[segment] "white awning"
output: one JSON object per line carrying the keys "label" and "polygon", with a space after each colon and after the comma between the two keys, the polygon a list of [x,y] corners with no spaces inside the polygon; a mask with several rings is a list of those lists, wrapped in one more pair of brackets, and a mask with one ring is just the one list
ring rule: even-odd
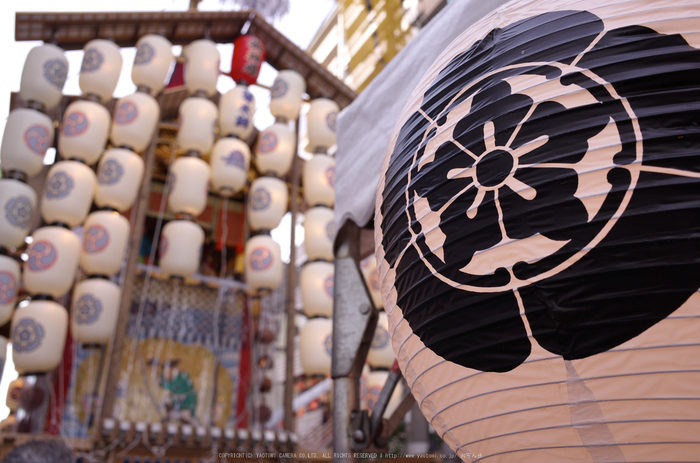
{"label": "white awning", "polygon": [[454,39],[477,21],[507,1],[503,0],[453,0],[402,50],[353,102],[340,113],[337,122],[336,187],[335,222],[337,231],[349,219],[363,227],[369,223],[374,216],[375,199],[380,172],[388,145],[399,115],[411,93],[433,62]]}

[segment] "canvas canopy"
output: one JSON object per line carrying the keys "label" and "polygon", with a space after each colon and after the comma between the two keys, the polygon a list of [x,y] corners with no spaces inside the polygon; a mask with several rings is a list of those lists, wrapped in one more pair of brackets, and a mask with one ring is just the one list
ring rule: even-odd
{"label": "canvas canopy", "polygon": [[335,225],[337,231],[349,219],[363,227],[369,224],[374,215],[375,198],[383,160],[399,115],[409,96],[430,66],[452,41],[474,23],[489,13],[507,2],[503,0],[460,0],[449,3],[387,66],[355,100],[339,114],[337,123],[336,186]]}

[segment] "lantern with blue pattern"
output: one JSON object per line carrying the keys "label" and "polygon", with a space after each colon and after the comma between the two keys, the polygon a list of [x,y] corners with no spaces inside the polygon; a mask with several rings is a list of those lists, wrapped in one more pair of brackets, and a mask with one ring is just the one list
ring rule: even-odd
{"label": "lantern with blue pattern", "polygon": [[331,372],[332,348],[332,319],[321,317],[316,317],[308,320],[300,330],[300,336],[299,351],[301,364],[305,374],[309,376],[328,376]]}
{"label": "lantern with blue pattern", "polygon": [[146,93],[153,95],[158,94],[165,86],[165,82],[172,65],[174,58],[171,48],[172,44],[162,36],[154,34],[148,34],[141,37],[136,44],[136,53],[132,70],[132,81]]}
{"label": "lantern with blue pattern", "polygon": [[115,43],[108,40],[100,39],[96,39],[88,42],[83,49],[84,53],[79,78],[79,84],[83,94],[89,97],[96,96],[103,102],[111,100],[119,78],[122,66],[122,58],[119,47]]}
{"label": "lantern with blue pattern", "polygon": [[29,108],[18,108],[10,112],[4,131],[0,153],[2,167],[7,174],[15,171],[30,177],[39,173],[43,167],[43,161],[47,151],[53,144],[54,136],[53,121],[46,115],[35,109]]}
{"label": "lantern with blue pattern", "polygon": [[251,238],[246,242],[245,249],[245,273],[246,281],[253,291],[266,290],[270,291],[276,289],[282,282],[284,267],[281,258],[281,250],[279,244],[274,241],[269,235],[261,234]]}
{"label": "lantern with blue pattern", "polygon": [[260,177],[252,182],[249,192],[248,199],[248,218],[251,230],[264,230],[269,231],[276,228],[287,211],[289,198],[287,186],[285,182],[279,179],[272,177]]}
{"label": "lantern with blue pattern", "polygon": [[77,341],[86,344],[108,344],[114,331],[118,317],[121,298],[121,288],[115,283],[106,278],[91,278],[82,281],[75,286],[71,317],[71,333]]}
{"label": "lantern with blue pattern", "polygon": [[56,302],[49,300],[32,300],[28,305],[18,308],[13,315],[11,330],[11,337],[13,348],[13,360],[16,370],[23,375],[42,373],[53,370],[60,364],[63,354],[68,326],[68,314],[65,308]]}
{"label": "lantern with blue pattern", "polygon": [[44,110],[49,110],[55,107],[61,101],[63,88],[68,75],[68,62],[62,50],[57,46],[50,44],[43,44],[32,49],[27,56],[22,73],[19,94],[21,99],[31,106]]}
{"label": "lantern with blue pattern", "polygon": [[308,262],[303,266],[300,276],[300,282],[303,313],[310,317],[318,316],[331,317],[333,312],[334,276],[334,266],[331,262],[317,261],[315,262]]}
{"label": "lantern with blue pattern", "polygon": [[271,90],[270,99],[270,112],[280,121],[288,121],[297,119],[299,116],[303,95],[306,90],[306,84],[304,79],[298,72],[291,70],[282,70],[275,79]]}
{"label": "lantern with blue pattern", "polygon": [[246,183],[250,161],[250,153],[248,145],[240,139],[234,138],[221,138],[216,142],[210,159],[211,169],[211,190],[221,196],[227,197],[232,196],[242,190]]}

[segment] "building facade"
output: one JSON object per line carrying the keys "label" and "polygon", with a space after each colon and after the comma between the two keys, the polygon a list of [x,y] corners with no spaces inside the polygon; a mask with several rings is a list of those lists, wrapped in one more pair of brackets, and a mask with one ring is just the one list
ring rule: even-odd
{"label": "building facade", "polygon": [[342,80],[355,91],[362,91],[403,47],[407,45],[421,27],[426,24],[447,4],[447,0],[338,0],[336,7],[323,24],[309,46],[307,52],[333,74]]}

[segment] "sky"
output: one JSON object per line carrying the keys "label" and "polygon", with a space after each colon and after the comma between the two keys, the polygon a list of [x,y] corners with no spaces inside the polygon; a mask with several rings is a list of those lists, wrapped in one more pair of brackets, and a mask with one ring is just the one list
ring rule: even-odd
{"label": "sky", "polygon": [[[9,110],[10,94],[19,90],[20,77],[27,53],[42,42],[14,42],[15,12],[84,12],[107,11],[186,11],[190,0],[120,0],[112,2],[89,0],[27,0],[23,2],[0,0],[0,47],[3,63],[0,78],[0,137],[3,134]],[[335,4],[335,0],[290,0],[290,11],[285,17],[273,24],[276,28],[302,49],[306,49],[316,32]],[[122,49],[123,64],[122,73],[114,94],[116,98],[134,93],[135,87],[130,78],[135,49]],[[274,119],[267,109],[270,97],[266,90],[251,87],[256,99],[256,112],[253,123],[261,130],[272,124]],[[69,72],[63,94],[79,95],[78,74],[82,59],[83,51],[70,51],[66,53],[69,63]],[[18,377],[11,359],[11,348],[7,348],[7,359],[0,384],[0,421],[10,414],[5,403],[9,382]],[[291,221],[288,213],[272,237],[281,244],[283,259],[289,260],[289,233]],[[223,3],[219,0],[203,0],[199,6],[200,10],[212,11],[233,9],[231,2]],[[218,45],[221,56],[222,71],[230,71],[230,62],[233,49],[232,45]],[[265,64],[258,79],[261,84],[271,86],[277,73],[273,68]],[[234,86],[230,78],[221,75],[217,88],[223,94]],[[297,225],[297,245],[303,240],[303,227]],[[179,55],[180,47],[173,47],[174,53]]]}

